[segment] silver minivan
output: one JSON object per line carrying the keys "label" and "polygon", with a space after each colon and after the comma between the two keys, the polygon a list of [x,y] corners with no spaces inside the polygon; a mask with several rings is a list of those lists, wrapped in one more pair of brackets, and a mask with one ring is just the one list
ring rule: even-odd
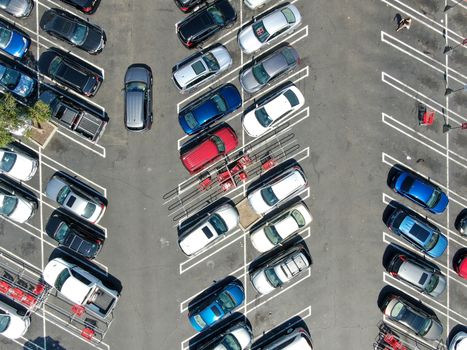
{"label": "silver minivan", "polygon": [[313,347],[310,335],[305,329],[300,327],[293,329],[289,330],[286,334],[282,336],[268,345],[260,349],[262,350],[313,350]]}

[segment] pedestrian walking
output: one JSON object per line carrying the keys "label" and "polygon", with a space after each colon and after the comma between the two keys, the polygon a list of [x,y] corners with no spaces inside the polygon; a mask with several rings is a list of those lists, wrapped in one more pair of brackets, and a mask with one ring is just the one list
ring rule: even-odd
{"label": "pedestrian walking", "polygon": [[410,29],[411,24],[412,20],[410,17],[408,17],[399,21],[398,26],[396,30],[396,32],[397,32],[404,28]]}

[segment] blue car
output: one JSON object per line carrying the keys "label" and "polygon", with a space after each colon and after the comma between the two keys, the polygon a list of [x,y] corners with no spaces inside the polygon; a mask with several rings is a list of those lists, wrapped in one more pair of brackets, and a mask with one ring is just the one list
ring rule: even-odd
{"label": "blue car", "polygon": [[396,192],[421,206],[425,209],[435,214],[439,214],[443,213],[447,206],[449,201],[445,193],[437,186],[418,175],[405,171],[401,171],[394,175],[390,181],[390,187]]}
{"label": "blue car", "polygon": [[34,79],[18,70],[17,66],[6,63],[5,58],[2,58],[2,61],[0,61],[0,92],[4,93],[9,92],[18,100],[25,102],[29,102],[36,97],[34,93],[37,87],[37,81]]}
{"label": "blue car", "polygon": [[201,331],[211,326],[231,313],[235,309],[243,303],[245,296],[243,287],[237,283],[229,283],[217,292],[210,295],[197,305],[190,313],[188,317],[191,324],[196,331]]}
{"label": "blue car", "polygon": [[240,107],[242,103],[241,95],[236,87],[232,84],[226,84],[205,94],[187,105],[180,111],[178,118],[179,118],[179,122],[184,132],[189,135],[195,134],[216,121],[231,113]]}
{"label": "blue car", "polygon": [[0,19],[0,49],[15,58],[22,59],[29,49],[31,42],[30,37],[16,28],[11,24],[4,20]]}
{"label": "blue car", "polygon": [[401,205],[392,212],[388,219],[387,224],[388,228],[393,232],[408,241],[412,245],[423,252],[434,258],[440,257],[446,249],[448,244],[447,239],[436,226],[414,213],[404,206]]}

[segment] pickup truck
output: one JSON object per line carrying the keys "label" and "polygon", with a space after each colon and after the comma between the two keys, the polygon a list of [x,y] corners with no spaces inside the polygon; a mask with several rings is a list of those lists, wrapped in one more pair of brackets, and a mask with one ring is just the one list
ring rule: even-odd
{"label": "pickup truck", "polygon": [[116,305],[120,293],[105,286],[100,279],[76,265],[61,258],[54,258],[45,267],[43,273],[43,277],[46,283],[56,288],[62,295],[75,304],[81,305],[87,310],[102,319],[108,318]]}
{"label": "pickup truck", "polygon": [[104,130],[108,121],[108,118],[105,112],[96,108],[92,108],[82,103],[51,90],[45,90],[40,94],[39,99],[48,105],[51,110],[51,119],[59,124],[64,126],[83,137],[93,142],[97,142]]}

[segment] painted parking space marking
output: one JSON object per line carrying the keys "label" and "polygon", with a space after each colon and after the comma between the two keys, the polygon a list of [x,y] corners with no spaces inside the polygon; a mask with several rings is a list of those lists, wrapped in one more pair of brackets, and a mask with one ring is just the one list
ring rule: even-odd
{"label": "painted parking space marking", "polygon": [[[436,345],[434,345],[429,343],[422,338],[414,334],[410,333],[410,337],[411,337],[417,340],[417,342],[419,342],[430,348],[434,350],[438,350],[440,348]],[[387,318],[384,314],[383,317],[384,322],[388,324],[397,329],[403,333],[407,333],[407,330],[401,327],[396,323]]]}

